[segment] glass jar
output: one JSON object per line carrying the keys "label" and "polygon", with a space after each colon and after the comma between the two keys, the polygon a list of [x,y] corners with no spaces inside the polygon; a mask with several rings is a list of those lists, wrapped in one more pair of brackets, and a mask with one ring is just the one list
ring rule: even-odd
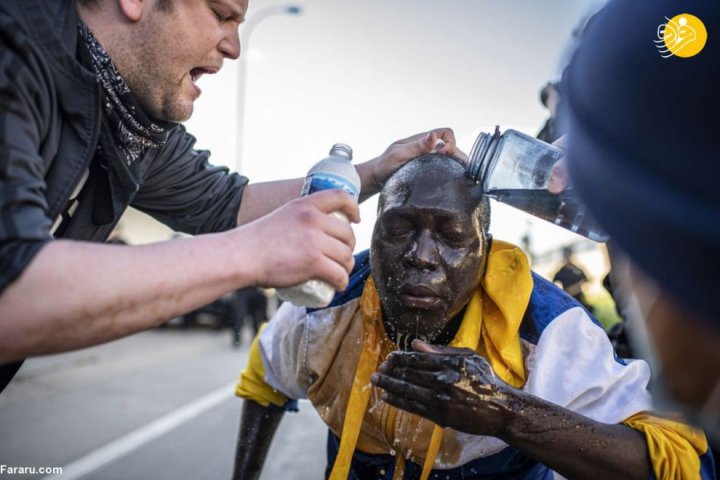
{"label": "glass jar", "polygon": [[595,220],[591,218],[579,200],[572,186],[568,185],[559,193],[551,193],[548,189],[548,184],[556,164],[564,155],[563,150],[523,133],[510,129],[501,134],[497,126],[493,134],[480,133],[470,153],[466,171],[468,176],[482,186],[483,192],[490,197],[600,243],[610,238]]}

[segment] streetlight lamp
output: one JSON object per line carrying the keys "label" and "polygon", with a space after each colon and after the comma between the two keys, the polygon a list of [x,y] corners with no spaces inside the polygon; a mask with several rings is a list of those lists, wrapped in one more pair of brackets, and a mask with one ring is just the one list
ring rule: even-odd
{"label": "streetlight lamp", "polygon": [[[241,56],[238,62],[236,120],[236,158],[235,163],[236,171],[240,172],[242,163],[245,119],[247,67],[248,55],[246,54]],[[249,39],[256,26],[265,19],[274,15],[298,15],[302,13],[302,9],[299,5],[275,5],[266,7],[258,11],[244,23],[241,34],[241,47],[248,52]]]}

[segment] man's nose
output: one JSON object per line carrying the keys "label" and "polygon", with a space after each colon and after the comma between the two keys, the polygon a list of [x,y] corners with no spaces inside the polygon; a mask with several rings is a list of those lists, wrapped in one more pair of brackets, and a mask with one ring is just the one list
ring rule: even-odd
{"label": "man's nose", "polygon": [[439,254],[437,245],[430,231],[422,230],[409,249],[405,257],[406,261],[414,267],[422,269],[433,270],[439,266]]}
{"label": "man's nose", "polygon": [[219,44],[218,48],[224,56],[233,60],[239,58],[241,49],[239,35],[238,27],[228,25],[228,30]]}

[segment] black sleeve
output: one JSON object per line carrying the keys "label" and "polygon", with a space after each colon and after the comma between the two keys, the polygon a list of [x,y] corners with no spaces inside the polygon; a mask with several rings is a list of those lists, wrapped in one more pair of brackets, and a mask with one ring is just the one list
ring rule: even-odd
{"label": "black sleeve", "polygon": [[195,138],[186,132],[184,126],[179,126],[172,131],[165,146],[159,150],[144,180],[143,185],[132,203],[134,207],[150,215],[175,230],[195,234],[224,231],[235,227],[237,223],[237,216],[247,178],[234,173],[229,173],[227,168],[214,166],[209,163],[210,152],[206,151],[194,150]]}
{"label": "black sleeve", "polygon": [[20,275],[41,248],[52,238],[49,232],[51,225],[46,196],[45,171],[47,167],[40,153],[41,146],[49,119],[50,94],[47,85],[48,74],[13,20],[0,14],[0,293]]}

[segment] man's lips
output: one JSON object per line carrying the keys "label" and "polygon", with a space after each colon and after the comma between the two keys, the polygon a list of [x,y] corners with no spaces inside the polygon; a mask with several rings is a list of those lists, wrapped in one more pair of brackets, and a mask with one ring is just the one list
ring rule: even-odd
{"label": "man's lips", "polygon": [[189,71],[189,75],[192,83],[195,90],[198,95],[201,93],[201,89],[198,87],[197,82],[204,74],[213,74],[219,72],[219,67],[211,66],[205,66],[201,67],[195,67]]}
{"label": "man's lips", "polygon": [[400,288],[399,295],[400,302],[406,307],[427,310],[440,308],[444,306],[446,302],[444,296],[430,287],[423,285],[406,285]]}
{"label": "man's lips", "polygon": [[197,81],[202,75],[207,74],[213,74],[219,72],[219,67],[211,66],[203,66],[199,67],[195,67],[189,71],[193,83]]}

